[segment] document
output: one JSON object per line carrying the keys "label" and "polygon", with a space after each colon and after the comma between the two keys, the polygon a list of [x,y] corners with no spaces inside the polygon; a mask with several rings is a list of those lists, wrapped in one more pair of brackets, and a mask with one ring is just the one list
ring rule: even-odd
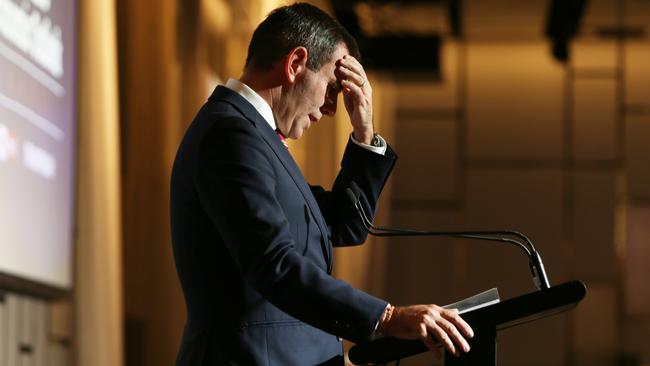
{"label": "document", "polygon": [[466,313],[472,311],[488,306],[501,302],[497,288],[492,288],[492,289],[485,291],[462,300],[454,303],[443,306],[443,308],[449,309],[454,308],[458,309],[460,314]]}

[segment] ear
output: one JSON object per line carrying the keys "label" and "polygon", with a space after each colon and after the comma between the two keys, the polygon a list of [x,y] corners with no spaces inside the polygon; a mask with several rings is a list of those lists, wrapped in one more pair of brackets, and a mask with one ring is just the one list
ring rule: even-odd
{"label": "ear", "polygon": [[295,83],[296,81],[307,69],[308,52],[306,48],[301,46],[293,49],[289,52],[285,58],[283,65],[283,69],[286,81],[290,83]]}

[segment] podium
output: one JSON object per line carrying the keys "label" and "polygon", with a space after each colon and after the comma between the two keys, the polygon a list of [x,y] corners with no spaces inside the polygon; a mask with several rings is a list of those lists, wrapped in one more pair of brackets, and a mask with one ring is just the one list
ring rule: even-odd
{"label": "podium", "polygon": [[[475,335],[472,339],[468,339],[472,350],[458,358],[445,352],[445,366],[465,366],[469,365],[496,366],[496,344],[497,332],[504,329],[560,313],[576,306],[584,297],[586,293],[586,286],[581,281],[572,281],[555,286],[499,302],[495,304],[462,314],[463,319],[473,328]],[[358,344],[351,348],[349,354],[350,361],[357,365],[374,364],[384,364],[428,351],[427,347],[420,340],[404,340],[388,337],[365,343]]]}

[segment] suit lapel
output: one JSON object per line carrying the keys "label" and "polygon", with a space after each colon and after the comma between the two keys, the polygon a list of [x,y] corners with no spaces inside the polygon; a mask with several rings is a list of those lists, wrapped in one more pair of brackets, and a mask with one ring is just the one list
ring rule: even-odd
{"label": "suit lapel", "polygon": [[267,143],[299,189],[313,216],[321,233],[321,243],[328,266],[328,272],[331,272],[332,260],[332,249],[329,243],[329,231],[319,207],[305,179],[293,158],[275,132],[271,127],[250,103],[238,94],[223,86],[218,86],[209,99],[225,101],[237,108],[244,116],[254,124],[263,140]]}

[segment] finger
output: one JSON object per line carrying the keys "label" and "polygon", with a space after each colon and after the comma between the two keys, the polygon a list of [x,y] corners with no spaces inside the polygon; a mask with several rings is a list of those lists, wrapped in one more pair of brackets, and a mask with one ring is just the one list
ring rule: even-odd
{"label": "finger", "polygon": [[357,73],[354,72],[350,69],[344,66],[340,66],[339,68],[340,72],[345,80],[351,80],[357,85],[361,87],[365,86],[367,84],[367,80]]}
{"label": "finger", "polygon": [[456,327],[449,321],[445,319],[440,319],[438,324],[454,342],[457,345],[465,352],[469,352],[470,348],[468,343],[460,333]]}
{"label": "finger", "polygon": [[352,56],[347,55],[341,60],[341,64],[346,67],[359,74],[365,79],[367,79],[367,77],[364,69],[357,59]]}
{"label": "finger", "polygon": [[344,92],[346,96],[351,94],[355,100],[355,102],[359,104],[363,102],[363,92],[361,88],[362,87],[360,87],[354,83],[348,80],[342,80],[341,84],[344,88]]}
{"label": "finger", "polygon": [[433,335],[443,346],[446,349],[451,353],[457,356],[458,354],[454,345],[452,341],[445,331],[441,327],[437,325],[433,325],[430,329],[431,329]]}
{"label": "finger", "polygon": [[475,335],[471,327],[459,314],[458,309],[447,309],[442,312],[443,317],[453,323],[466,337],[471,338]]}
{"label": "finger", "polygon": [[[362,81],[366,81],[367,83],[368,78],[366,74],[363,69],[352,64],[348,63],[344,64],[339,65],[338,69],[339,69],[341,73],[348,71],[352,73],[353,74],[358,75],[357,78]],[[349,75],[347,72],[345,76]],[[359,83],[363,85],[363,82]]]}
{"label": "finger", "polygon": [[441,359],[442,357],[442,353],[438,345],[434,340],[430,337],[425,324],[421,324],[419,335],[420,340],[432,351],[437,359]]}

